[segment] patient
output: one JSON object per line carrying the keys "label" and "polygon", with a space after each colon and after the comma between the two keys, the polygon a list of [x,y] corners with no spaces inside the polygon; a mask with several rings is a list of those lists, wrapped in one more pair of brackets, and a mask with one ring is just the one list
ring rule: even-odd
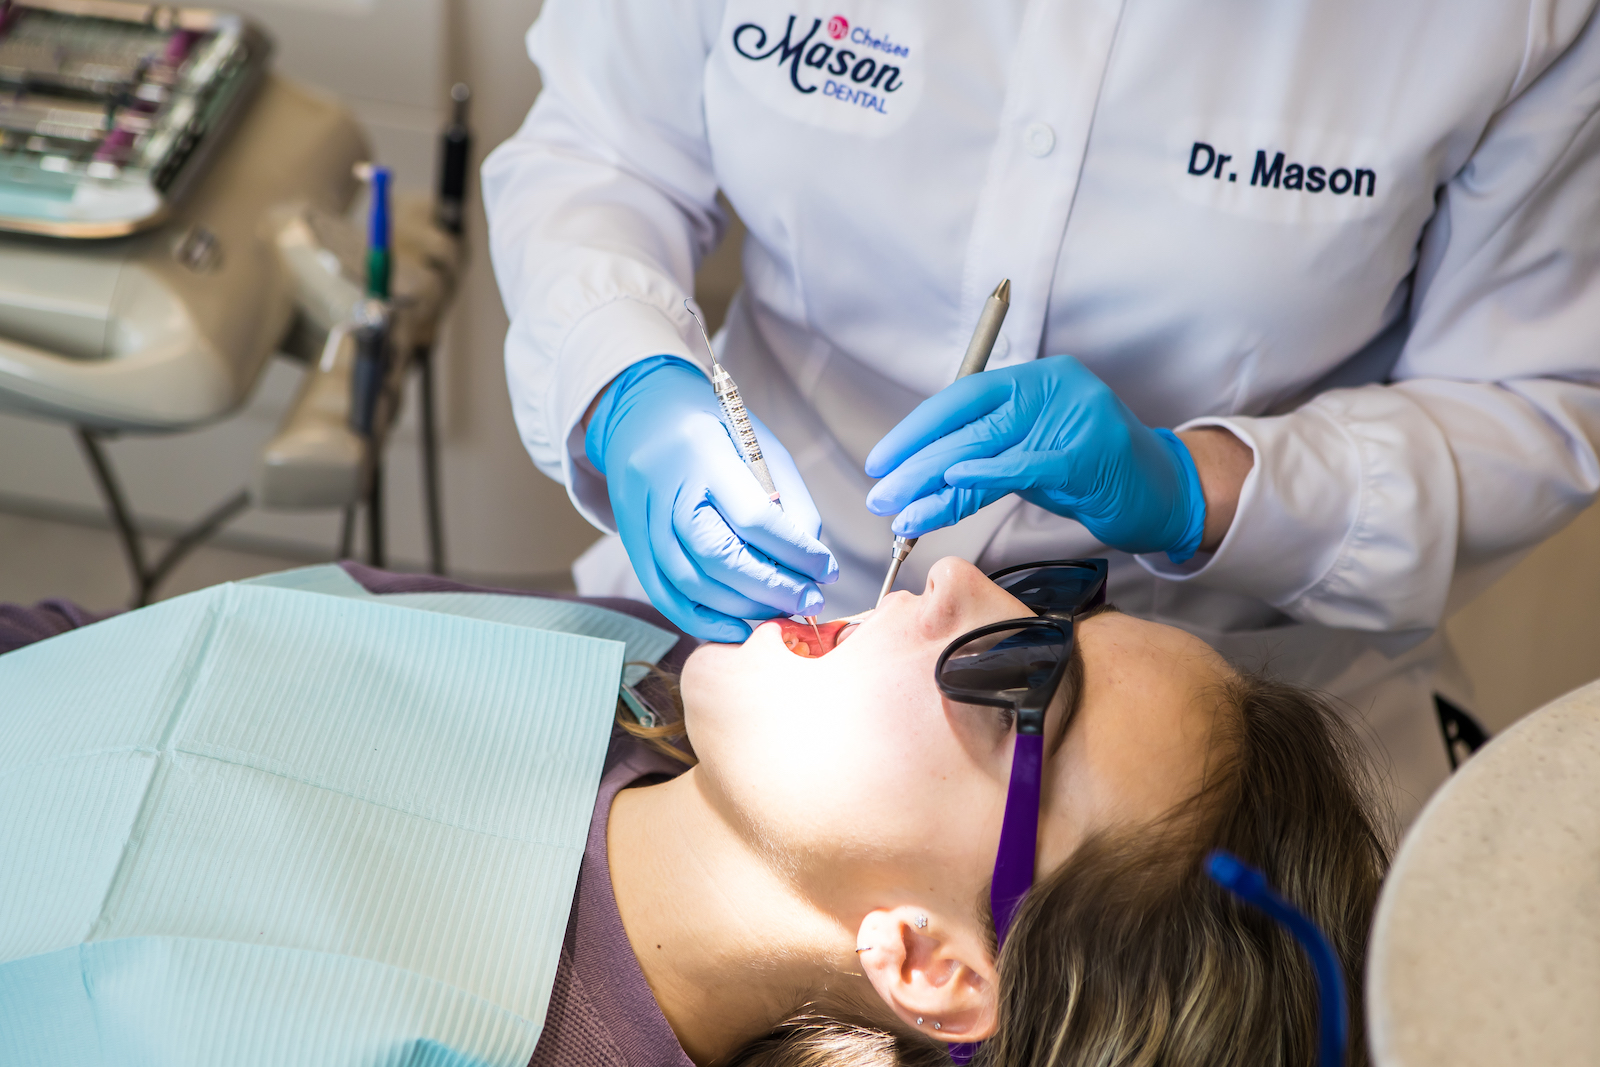
{"label": "patient", "polygon": [[[1204,852],[1223,846],[1258,866],[1330,934],[1350,976],[1354,1062],[1366,1062],[1359,1029],[1361,960],[1386,852],[1363,806],[1353,742],[1325,702],[1299,690],[1236,675],[1207,645],[1179,630],[1101,609],[1077,624],[1072,670],[1048,713],[1035,887],[1023,903],[998,960],[987,900],[1005,803],[1014,730],[1004,709],[952,704],[934,685],[934,661],[952,640],[981,625],[1031,614],[969,564],[951,557],[933,566],[923,596],[895,593],[861,623],[816,639],[795,623],[765,623],[742,645],[704,645],[682,669],[683,726],[700,762],[665,782],[641,776],[668,771],[669,761],[638,754],[606,775],[591,845],[568,938],[573,978],[625,991],[640,975],[589,937],[624,936],[672,1037],[652,1010],[642,1018],[595,1004],[617,1048],[663,1047],[673,1036],[694,1063],[888,1064],[945,1062],[944,1043],[983,1040],[978,1063],[1306,1064],[1315,1060],[1316,997],[1312,974],[1298,947],[1270,922],[1234,903],[1200,872]],[[622,1063],[591,1051],[573,990],[559,987],[536,1063]],[[587,912],[620,915],[620,923],[585,922]],[[683,1063],[675,1048],[647,1062]]]}
{"label": "patient", "polygon": [[[950,642],[980,626],[1032,613],[970,565],[951,557],[932,567],[924,594],[895,593],[856,625],[762,624],[743,645],[703,645],[681,667],[681,721],[617,731],[611,743],[535,1065],[873,1065],[946,1063],[949,1044],[979,1041],[978,1064],[1304,1065],[1315,1061],[1317,991],[1299,947],[1269,920],[1236,903],[1201,873],[1203,855],[1219,846],[1256,865],[1329,934],[1350,979],[1351,1063],[1366,1063],[1360,1024],[1362,955],[1386,853],[1364,805],[1355,744],[1326,702],[1303,691],[1236,674],[1198,638],[1101,607],[1077,620],[1069,670],[1046,711],[1035,878],[999,950],[989,899],[1017,732],[1007,709],[954,702],[935,685],[935,664]],[[349,568],[373,592],[387,576]]]}

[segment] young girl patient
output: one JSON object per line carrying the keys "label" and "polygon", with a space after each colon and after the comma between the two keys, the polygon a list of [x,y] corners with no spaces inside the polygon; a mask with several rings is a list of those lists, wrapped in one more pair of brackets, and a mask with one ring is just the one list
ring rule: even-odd
{"label": "young girl patient", "polygon": [[[763,623],[743,645],[702,645],[681,666],[681,721],[613,733],[548,1010],[531,1063],[564,1067],[944,1064],[953,1043],[981,1064],[1259,1066],[1312,1064],[1317,1038],[1317,987],[1304,954],[1282,930],[1214,885],[1201,870],[1208,851],[1222,847],[1257,867],[1329,935],[1348,976],[1352,1063],[1366,1063],[1360,1025],[1362,956],[1386,852],[1364,805],[1353,740],[1321,697],[1235,672],[1198,638],[1099,606],[1052,623],[962,560],[936,563],[920,596],[898,591],[857,623],[812,628],[789,622]],[[1071,639],[1061,683],[1028,681],[1034,703],[1010,707],[955,700],[941,654],[979,627],[1015,619]],[[84,621],[57,605],[53,616],[0,613],[0,635],[17,644]],[[1019,856],[1026,895],[989,899],[998,855]],[[1024,771],[1040,751],[1038,783],[1037,833],[1015,831],[1032,807],[1030,790],[1013,788],[1013,758]],[[972,679],[1027,643],[1013,637],[977,640]],[[377,593],[406,591],[403,580],[352,567],[351,574]],[[253,1032],[250,1003],[237,1005],[240,1041]]]}
{"label": "young girl patient", "polygon": [[940,652],[975,627],[1034,614],[969,564],[950,557],[932,567],[924,594],[895,593],[859,623],[819,637],[793,623],[763,623],[743,645],[703,645],[682,668],[682,727],[699,761],[691,767],[622,740],[602,784],[557,988],[535,1064],[942,1064],[949,1043],[982,1041],[977,1062],[998,1064],[1305,1065],[1315,1060],[1317,995],[1301,949],[1270,921],[1235,903],[1201,872],[1205,853],[1220,846],[1256,865],[1329,934],[1349,975],[1354,1062],[1366,1062],[1359,1028],[1361,958],[1386,855],[1357,781],[1356,746],[1325,701],[1299,690],[1236,674],[1203,642],[1177,629],[1098,609],[1078,618],[1068,674],[1047,713],[1035,879],[999,954],[988,903],[1016,733],[1007,709],[952,702],[934,682]]}

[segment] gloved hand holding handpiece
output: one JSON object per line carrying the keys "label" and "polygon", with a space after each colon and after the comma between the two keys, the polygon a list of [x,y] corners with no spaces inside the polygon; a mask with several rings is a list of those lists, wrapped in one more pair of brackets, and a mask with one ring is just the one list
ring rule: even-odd
{"label": "gloved hand holding handpiece", "polygon": [[872,448],[865,472],[882,479],[867,496],[867,508],[879,516],[898,513],[893,532],[911,538],[951,524],[1012,492],[1050,512],[1080,521],[1101,543],[1132,553],[1166,552],[1175,563],[1189,559],[1200,546],[1207,513],[1196,464],[1184,444],[1171,430],[1146,428],[1107,386],[1073,357],[1063,355],[965,377],[923,402]]}
{"label": "gloved hand holding handpiece", "polygon": [[820,540],[821,518],[790,455],[767,428],[751,416],[783,507],[772,501],[743,462],[722,421],[712,386],[700,369],[677,357],[657,356],[629,367],[606,389],[590,417],[585,436],[585,454],[605,478],[617,528],[639,580],[657,608],[684,631],[710,641],[739,642],[751,633],[745,620],[817,613],[825,601],[818,585],[837,580],[839,566]]}

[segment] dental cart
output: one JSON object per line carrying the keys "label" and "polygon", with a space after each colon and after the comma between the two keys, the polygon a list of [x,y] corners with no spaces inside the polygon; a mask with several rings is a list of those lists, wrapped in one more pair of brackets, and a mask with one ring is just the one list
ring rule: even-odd
{"label": "dental cart", "polygon": [[[337,401],[348,396],[349,357],[342,356],[340,326],[362,295],[361,231],[343,217],[360,186],[356,168],[370,155],[360,128],[340,106],[269,73],[270,42],[239,15],[111,0],[14,0],[0,6],[0,408],[73,424],[126,551],[140,605],[183,555],[248,506],[344,507],[347,531],[357,502],[368,504],[369,556],[383,563],[376,497],[386,422],[363,438],[343,429]],[[151,565],[101,440],[114,434],[174,433],[212,423],[242,406],[275,351],[303,357],[311,364],[306,386],[256,470],[253,489],[242,490],[180,535],[163,558]],[[437,322],[453,293],[459,241],[424,210],[399,206],[395,230],[395,345],[402,346],[391,391],[405,368],[420,365],[424,373],[424,470],[435,471],[429,354]],[[425,486],[435,569],[441,567],[436,490],[430,475]]]}

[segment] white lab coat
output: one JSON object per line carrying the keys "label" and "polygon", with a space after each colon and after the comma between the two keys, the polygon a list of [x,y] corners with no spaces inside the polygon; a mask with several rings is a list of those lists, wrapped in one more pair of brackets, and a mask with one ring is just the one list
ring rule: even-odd
{"label": "white lab coat", "polygon": [[1430,696],[1437,689],[1470,704],[1435,628],[1447,612],[1576,515],[1600,490],[1600,37],[1595,0],[1383,2],[1379,0],[1013,0],[936,4],[906,0],[548,0],[527,41],[545,86],[522,129],[484,164],[494,266],[512,322],[505,352],[514,413],[532,458],[600,529],[612,525],[604,481],[584,459],[579,419],[593,396],[627,364],[663,352],[706,363],[680,302],[725,223],[714,198],[720,187],[748,226],[743,291],[718,342],[746,400],[797,458],[843,570],[829,612],[870,604],[888,556],[888,523],[864,510],[866,452],[901,416],[952,379],[985,295],[1010,277],[1013,301],[990,367],[1066,352],[1079,357],[1152,426],[1225,425],[1256,453],[1234,524],[1220,548],[1183,566],[1108,552],[1075,523],[1009,500],[924,540],[902,574],[914,589],[931,561],[953,551],[988,566],[1035,558],[1111,554],[1113,598],[1128,609],[1193,629],[1233,655],[1335,690],[1374,726],[1400,778],[1402,818],[1447,772]]}

